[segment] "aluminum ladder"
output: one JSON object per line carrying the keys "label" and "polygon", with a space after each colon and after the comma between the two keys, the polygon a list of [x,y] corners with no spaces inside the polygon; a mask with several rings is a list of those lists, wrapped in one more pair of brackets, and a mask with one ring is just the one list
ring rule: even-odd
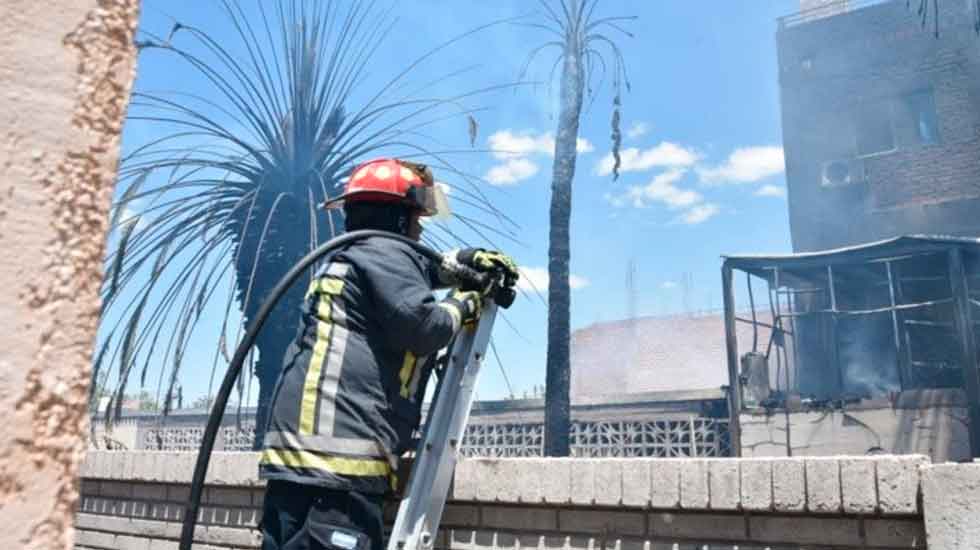
{"label": "aluminum ladder", "polygon": [[434,405],[428,413],[405,493],[400,505],[387,545],[387,550],[432,550],[435,541],[475,394],[475,386],[482,363],[485,358],[498,305],[488,299],[479,320],[473,328],[464,327],[457,335],[449,353],[448,361],[438,382],[434,398]]}

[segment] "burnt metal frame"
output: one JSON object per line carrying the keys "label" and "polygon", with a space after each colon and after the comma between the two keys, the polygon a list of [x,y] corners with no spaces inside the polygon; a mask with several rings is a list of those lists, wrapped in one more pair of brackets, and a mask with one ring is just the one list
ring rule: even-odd
{"label": "burnt metal frame", "polygon": [[[738,343],[736,338],[735,325],[737,321],[753,322],[736,317],[733,281],[733,270],[744,271],[748,277],[769,271],[773,278],[764,277],[771,288],[775,286],[777,303],[779,288],[779,270],[788,264],[797,269],[827,267],[830,309],[801,313],[775,311],[772,325],[782,332],[782,317],[794,318],[802,315],[830,314],[832,321],[833,360],[837,368],[839,379],[843,376],[837,356],[836,323],[839,315],[862,315],[885,312],[891,312],[900,384],[904,390],[907,384],[911,357],[907,358],[908,330],[904,341],[899,335],[898,311],[945,303],[952,303],[954,310],[953,328],[958,336],[964,390],[966,394],[970,421],[968,429],[972,457],[980,457],[980,368],[974,326],[980,323],[974,320],[972,308],[980,304],[971,294],[963,257],[963,248],[967,246],[980,253],[980,240],[968,239],[912,237],[901,237],[887,241],[822,253],[806,253],[793,256],[773,257],[726,257],[722,266],[722,280],[729,382],[728,395],[733,456],[741,456],[740,427],[739,413],[742,409],[742,386],[739,371]],[[833,266],[878,263],[885,262],[889,288],[889,307],[864,310],[840,311],[837,306]],[[891,264],[897,260],[946,252],[951,298],[902,305],[900,282],[896,294],[896,283]],[[797,333],[794,322],[792,334],[795,353]],[[886,254],[888,248],[897,248],[899,253]],[[750,308],[755,311],[754,299],[750,298]]]}

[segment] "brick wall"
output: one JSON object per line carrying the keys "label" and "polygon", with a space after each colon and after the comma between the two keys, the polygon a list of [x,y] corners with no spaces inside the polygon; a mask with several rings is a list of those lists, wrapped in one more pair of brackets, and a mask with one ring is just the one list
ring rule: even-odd
{"label": "brick wall", "polygon": [[[793,549],[819,547],[896,549],[926,548],[919,470],[931,468],[924,457],[838,457],[770,459],[477,459],[460,463],[436,547],[471,550],[499,548],[655,550],[676,549]],[[162,550],[176,549],[194,454],[154,452],[90,452],[84,468],[76,526],[76,550],[115,549]],[[263,485],[254,478],[257,456],[251,453],[220,453],[215,456],[205,492],[195,548],[238,550],[258,548],[257,520],[262,501]],[[970,513],[969,502],[980,502],[980,466],[952,466],[952,470],[934,472],[930,478],[938,493],[950,490],[943,480],[958,475],[955,485],[968,491],[956,497],[968,505],[958,513]],[[962,541],[957,533],[941,532],[948,540]],[[391,522],[396,509],[392,504],[385,513]],[[948,548],[972,548],[962,544]]]}
{"label": "brick wall", "polygon": [[[912,233],[980,235],[980,222],[972,213],[980,202],[980,37],[973,30],[972,2],[952,0],[940,3],[940,35],[935,38],[932,15],[924,28],[905,2],[894,1],[859,9],[837,17],[809,22],[781,30],[777,35],[791,228],[796,251],[826,249]],[[896,150],[864,157],[865,182],[836,188],[821,186],[823,162],[858,157],[855,139],[858,115],[866,105],[892,104]],[[917,142],[913,122],[903,119],[901,101],[905,94],[925,90],[933,92],[939,137],[937,145]]]}

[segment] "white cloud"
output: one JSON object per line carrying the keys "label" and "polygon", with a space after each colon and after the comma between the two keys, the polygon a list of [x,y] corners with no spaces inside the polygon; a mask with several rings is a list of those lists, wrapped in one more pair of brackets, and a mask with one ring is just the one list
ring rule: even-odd
{"label": "white cloud", "polygon": [[650,128],[646,122],[639,121],[633,123],[627,131],[626,134],[629,139],[635,139],[640,137],[648,133]]}
{"label": "white cloud", "polygon": [[718,183],[751,183],[782,173],[785,167],[783,149],[779,146],[756,146],[735,149],[724,164],[713,168],[699,168],[698,173],[702,182],[707,184]]}
{"label": "white cloud", "polygon": [[[645,171],[655,167],[667,167],[672,168],[693,166],[700,158],[696,151],[673,143],[665,141],[651,148],[644,150],[633,148],[622,149],[620,154],[621,160],[620,173]],[[596,167],[596,173],[601,176],[612,174],[614,163],[613,155],[609,153],[599,161]]]}
{"label": "white cloud", "polygon": [[[488,137],[489,146],[496,158],[503,159],[528,156],[532,154],[542,154],[554,156],[555,136],[550,132],[546,132],[536,135],[531,131],[526,130],[517,132],[506,129],[494,133]],[[587,140],[583,138],[578,138],[576,148],[578,153],[588,153],[594,151],[594,146]]]}
{"label": "white cloud", "polygon": [[755,191],[754,195],[766,197],[778,197],[783,198],[787,195],[785,187],[770,184],[766,184]]}
{"label": "white cloud", "polygon": [[676,282],[670,281],[665,281],[660,285],[661,289],[667,290],[671,290],[677,288],[678,284]]}
{"label": "white cloud", "polygon": [[539,169],[538,165],[531,161],[525,158],[512,158],[507,160],[503,163],[492,167],[484,177],[487,181],[494,185],[512,185],[532,177],[538,173]]}
{"label": "white cloud", "polygon": [[[548,269],[541,267],[519,267],[520,279],[518,280],[517,287],[525,291],[532,292],[536,290],[546,295],[549,283],[549,278]],[[591,284],[589,280],[578,275],[570,274],[569,279],[569,285],[572,290],[577,290],[585,287]]]}
{"label": "white cloud", "polygon": [[623,194],[616,196],[607,194],[606,198],[615,206],[620,207],[628,205],[638,208],[643,208],[654,202],[659,202],[674,210],[692,206],[702,202],[703,198],[701,194],[695,191],[682,189],[675,185],[686,173],[686,169],[673,169],[657,175],[646,185],[637,185],[629,186]]}
{"label": "white cloud", "polygon": [[679,217],[675,219],[675,222],[690,225],[700,224],[717,215],[720,211],[720,207],[712,203],[699,204],[691,208]]}
{"label": "white cloud", "polygon": [[661,203],[670,210],[683,210],[672,222],[690,225],[701,223],[720,213],[720,207],[713,203],[707,203],[702,195],[695,191],[681,188],[676,185],[687,173],[687,169],[677,168],[656,175],[647,185],[634,185],[629,187],[620,195],[605,194],[606,200],[617,207],[631,206],[637,208],[644,208],[653,203]]}
{"label": "white cloud", "polygon": [[[546,132],[535,135],[533,131],[524,130],[516,132],[508,129],[504,129],[494,133],[488,137],[488,143],[494,157],[502,161],[488,171],[484,178],[494,185],[512,185],[532,177],[538,173],[539,169],[538,165],[529,158],[533,155],[545,155],[554,156],[555,140],[552,133]],[[594,146],[584,138],[577,138],[577,152],[586,153],[594,151]]]}

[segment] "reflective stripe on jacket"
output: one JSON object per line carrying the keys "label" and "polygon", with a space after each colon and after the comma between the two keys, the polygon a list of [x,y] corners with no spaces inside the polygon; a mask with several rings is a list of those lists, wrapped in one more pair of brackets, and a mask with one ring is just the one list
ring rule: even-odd
{"label": "reflective stripe on jacket", "polygon": [[412,433],[419,426],[421,405],[436,352],[447,345],[458,325],[453,313],[438,304],[431,292],[436,283],[434,264],[403,243],[383,238],[371,238],[356,242],[337,253],[316,274],[305,297],[299,334],[288,350],[272,399],[270,417],[260,461],[260,477],[366,492],[383,492],[388,488],[392,459],[408,449]]}

